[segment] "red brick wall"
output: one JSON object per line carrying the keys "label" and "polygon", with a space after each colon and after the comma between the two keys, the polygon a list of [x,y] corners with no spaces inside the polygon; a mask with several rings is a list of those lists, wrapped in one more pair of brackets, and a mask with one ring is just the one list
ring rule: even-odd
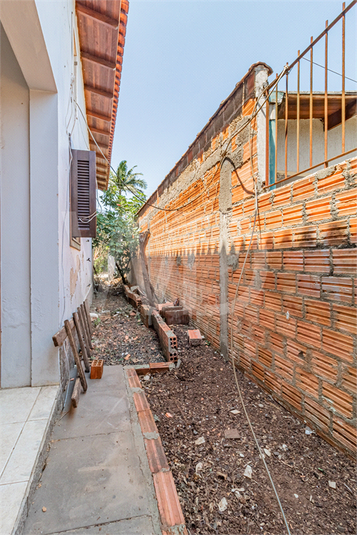
{"label": "red brick wall", "polygon": [[[232,308],[244,259],[252,231],[255,207],[254,197],[246,194],[238,182],[236,174],[232,173],[231,193],[232,207],[228,216],[228,346],[231,342],[231,328],[233,322],[233,352],[237,365],[287,407],[304,419],[328,440],[350,453],[356,450],[356,323],[357,288],[356,277],[357,253],[357,159],[353,159],[271,191],[258,194],[259,213],[251,248],[242,278],[233,316]],[[141,213],[139,219],[142,230],[150,230],[147,254],[151,281],[159,298],[171,300],[178,298],[189,309],[194,322],[215,346],[219,348],[222,319],[220,260],[220,236],[222,232],[222,215],[220,211],[220,148],[228,138],[232,155],[239,152],[241,156],[238,173],[247,188],[252,188],[249,138],[233,135],[252,108],[250,99],[241,109],[240,120],[232,122],[212,138],[210,146],[179,174],[174,184],[161,192],[159,206],[169,208],[180,207],[189,202],[195,201],[177,212],[161,212],[147,206]],[[256,136],[253,131],[252,141],[253,167],[257,172]],[[140,280],[140,268],[136,276]]]}

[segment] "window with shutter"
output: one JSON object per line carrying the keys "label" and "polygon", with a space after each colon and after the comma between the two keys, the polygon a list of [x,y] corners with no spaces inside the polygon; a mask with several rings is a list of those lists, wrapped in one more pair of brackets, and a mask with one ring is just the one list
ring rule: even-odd
{"label": "window with shutter", "polygon": [[71,177],[71,234],[72,238],[87,237],[96,237],[96,158],[95,151],[76,150],[72,150]]}

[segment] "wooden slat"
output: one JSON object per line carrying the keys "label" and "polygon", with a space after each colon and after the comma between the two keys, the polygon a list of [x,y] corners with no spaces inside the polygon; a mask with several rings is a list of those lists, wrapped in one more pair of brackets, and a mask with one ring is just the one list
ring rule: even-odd
{"label": "wooden slat", "polygon": [[87,298],[84,302],[84,307],[86,312],[88,324],[91,336],[93,333],[93,328],[90,315],[90,311],[89,306]]}
{"label": "wooden slat", "polygon": [[118,29],[119,21],[105,14],[93,9],[82,3],[77,0],[76,3],[76,7],[77,11],[104,24],[108,25],[115,29]]}
{"label": "wooden slat", "polygon": [[[64,327],[61,329],[52,337],[55,347],[61,347],[67,337],[67,333],[65,327]],[[73,329],[74,325],[73,319],[71,319],[69,323],[70,323],[70,328]]]}
{"label": "wooden slat", "polygon": [[85,84],[84,87],[84,89],[92,93],[102,96],[106,98],[112,99],[114,94],[103,89],[91,86],[92,85]]}
{"label": "wooden slat", "polygon": [[77,332],[81,349],[84,363],[85,363],[85,371],[88,372],[90,371],[90,366],[89,359],[90,355],[87,354],[87,348],[85,342],[83,333],[79,318],[78,313],[74,312],[73,314],[73,318],[74,322]]}
{"label": "wooden slat", "polygon": [[90,352],[91,346],[90,339],[88,333],[85,322],[83,316],[83,312],[81,307],[82,306],[78,307],[77,311],[82,329],[83,334],[87,350],[87,354],[89,355],[89,358],[91,358],[91,350]]}
{"label": "wooden slat", "polygon": [[87,383],[86,379],[81,363],[77,350],[75,343],[70,326],[70,322],[67,320],[65,320],[65,327],[69,341],[75,361],[77,368],[77,372],[81,382],[84,392],[86,392],[87,388]]}
{"label": "wooden slat", "polygon": [[112,115],[105,115],[101,113],[91,109],[87,109],[87,115],[93,117],[97,118],[106,122],[111,122]]}
{"label": "wooden slat", "polygon": [[72,405],[75,409],[77,407],[79,402],[79,398],[82,388],[80,378],[78,377],[75,382],[71,398]]}
{"label": "wooden slat", "polygon": [[113,70],[116,68],[116,59],[114,60],[110,60],[102,56],[92,54],[86,51],[81,51],[81,57],[83,61],[83,59],[110,69]]}
{"label": "wooden slat", "polygon": [[86,332],[88,342],[90,349],[94,349],[93,348],[91,341],[91,335],[90,330],[87,319],[86,312],[84,305],[80,305],[80,306],[82,317],[82,322],[84,326],[84,328]]}
{"label": "wooden slat", "polygon": [[90,130],[94,133],[96,133],[107,136],[110,136],[111,132],[107,130],[105,130],[89,125]]}

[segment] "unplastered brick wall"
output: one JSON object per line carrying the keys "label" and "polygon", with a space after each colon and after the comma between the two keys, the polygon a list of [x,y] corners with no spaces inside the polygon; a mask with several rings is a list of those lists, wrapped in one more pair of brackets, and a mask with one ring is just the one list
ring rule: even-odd
{"label": "unplastered brick wall", "polygon": [[[209,122],[185,155],[171,172],[149,202],[162,208],[181,209],[172,212],[159,211],[146,204],[138,215],[141,232],[151,232],[146,249],[150,279],[159,300],[180,298],[180,303],[189,309],[193,322],[211,343],[228,357],[233,355],[238,366],[288,408],[306,421],[328,440],[351,454],[356,451],[356,347],[357,181],[357,159],[347,161],[271,191],[260,190],[258,197],[258,214],[254,227],[255,198],[249,191],[253,189],[253,172],[259,188],[262,178],[259,171],[259,123],[240,131],[254,109],[262,71],[266,66],[254,66]],[[140,284],[144,284],[138,258],[132,275]],[[236,107],[225,122],[224,111],[226,106]],[[244,272],[242,267],[254,228],[254,232]],[[194,146],[203,134],[205,142],[199,150]],[[232,173],[232,162],[238,168]],[[226,153],[231,161],[223,159]]]}

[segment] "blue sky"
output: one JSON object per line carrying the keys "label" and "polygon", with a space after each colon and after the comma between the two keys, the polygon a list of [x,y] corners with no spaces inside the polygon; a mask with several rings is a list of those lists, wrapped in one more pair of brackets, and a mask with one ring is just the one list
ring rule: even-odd
{"label": "blue sky", "polygon": [[[211,116],[254,62],[263,61],[270,65],[274,72],[280,72],[286,62],[292,62],[297,55],[297,50],[307,48],[311,36],[315,37],[324,29],[326,18],[331,22],[342,10],[341,1],[237,1],[232,0],[172,1],[130,0],[130,4],[118,111],[112,158],[112,164],[115,168],[121,160],[126,159],[130,168],[137,164],[137,171],[142,172],[148,184],[147,194],[152,193],[179,159]],[[337,51],[340,40],[340,24],[336,33],[336,52],[331,54],[330,67],[340,71],[340,55]],[[347,16],[346,31],[348,36],[356,32],[356,6]],[[355,52],[353,60],[346,65],[346,74],[357,80]],[[331,89],[336,80],[337,76],[331,75]],[[349,36],[346,44],[351,52]],[[355,83],[346,89],[356,89]],[[321,50],[321,63],[324,58]]]}

